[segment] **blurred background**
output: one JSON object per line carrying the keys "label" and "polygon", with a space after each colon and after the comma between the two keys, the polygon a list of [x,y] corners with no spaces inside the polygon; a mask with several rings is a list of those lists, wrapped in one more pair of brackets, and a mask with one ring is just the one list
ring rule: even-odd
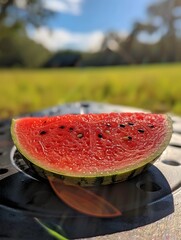
{"label": "blurred background", "polygon": [[76,101],[95,101],[143,108],[156,112],[170,112],[181,115],[181,0],[101,0],[0,0],[0,118],[8,118],[24,113],[36,111],[59,104]]}

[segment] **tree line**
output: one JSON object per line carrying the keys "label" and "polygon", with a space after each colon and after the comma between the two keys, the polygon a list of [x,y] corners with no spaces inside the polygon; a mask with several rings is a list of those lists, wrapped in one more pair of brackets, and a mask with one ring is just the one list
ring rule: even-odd
{"label": "tree line", "polygon": [[[22,1],[8,0],[0,1],[0,67],[55,67],[78,66],[97,66],[120,65],[131,64],[176,62],[181,61],[181,0],[169,1],[171,0],[158,1],[147,8],[148,22],[136,22],[133,24],[131,32],[125,37],[123,37],[116,32],[108,32],[105,36],[99,51],[95,53],[85,52],[78,52],[70,50],[60,51],[53,54],[42,46],[29,39],[26,34],[25,28],[27,25],[39,26],[42,24],[46,24],[46,21],[54,15],[54,13],[43,8],[41,0],[26,0]],[[148,42],[153,35],[157,36],[157,41]],[[147,38],[147,41],[141,41],[140,36],[144,34]]]}

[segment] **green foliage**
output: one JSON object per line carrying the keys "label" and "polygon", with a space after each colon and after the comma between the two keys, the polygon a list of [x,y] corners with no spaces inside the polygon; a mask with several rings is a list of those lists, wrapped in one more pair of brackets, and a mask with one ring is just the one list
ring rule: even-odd
{"label": "green foliage", "polygon": [[21,113],[26,113],[39,110],[59,104],[69,102],[87,100],[111,103],[115,104],[133,106],[151,110],[157,112],[172,112],[181,115],[181,96],[180,92],[181,86],[181,70],[180,72],[181,64],[170,64],[166,65],[151,65],[99,68],[84,68],[44,70],[1,70],[0,73],[1,84],[0,93],[0,118],[16,116]]}
{"label": "green foliage", "polygon": [[46,22],[46,19],[54,14],[53,12],[48,10],[44,8],[44,3],[40,0],[1,0],[0,3],[0,22],[4,23],[6,25],[11,25],[18,22],[21,22],[21,24],[26,25],[27,23],[32,24],[37,26],[38,25]]}
{"label": "green foliage", "polygon": [[48,18],[53,15],[53,12],[46,10],[42,1],[40,0],[20,0],[16,1],[12,0],[7,0],[3,1],[0,1],[0,67],[15,67],[19,66],[24,67],[38,67],[42,66],[50,55],[48,51],[40,45],[37,44],[29,39],[28,38],[25,31],[27,24],[30,26],[38,26],[45,23]]}
{"label": "green foliage", "polygon": [[9,29],[7,28],[1,27],[0,45],[0,66],[3,67],[39,67],[43,65],[47,60],[50,56],[50,55],[49,51],[44,48],[40,45],[37,44],[33,41],[27,38],[24,31],[21,30],[15,31],[14,28]]}
{"label": "green foliage", "polygon": [[124,63],[124,61],[119,53],[120,52],[113,52],[109,50],[105,50],[107,51],[101,51],[94,53],[86,53],[82,54],[81,65],[84,66],[106,66],[119,65],[123,63]]}

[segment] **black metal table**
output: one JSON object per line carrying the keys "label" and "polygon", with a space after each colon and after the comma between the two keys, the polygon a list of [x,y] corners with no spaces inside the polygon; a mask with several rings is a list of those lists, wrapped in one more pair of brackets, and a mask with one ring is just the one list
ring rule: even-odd
{"label": "black metal table", "polygon": [[[173,122],[173,134],[169,145],[158,160],[144,173],[128,181],[118,184],[112,187],[104,187],[103,191],[112,196],[120,208],[124,215],[114,218],[98,218],[85,215],[75,211],[62,202],[57,198],[48,184],[43,182],[38,181],[29,176],[29,169],[24,168],[22,172],[17,170],[12,161],[14,155],[13,144],[10,134],[10,120],[0,121],[0,239],[51,239],[58,239],[49,232],[42,226],[47,226],[54,231],[63,235],[70,239],[108,239],[157,240],[162,239],[181,240],[181,117],[171,115]],[[60,105],[38,112],[30,114],[32,116],[57,115],[71,113],[75,114],[93,112],[97,113],[104,112],[137,111],[143,111],[142,109],[138,109],[122,106],[117,106],[108,104],[89,102],[77,102],[63,105]]]}

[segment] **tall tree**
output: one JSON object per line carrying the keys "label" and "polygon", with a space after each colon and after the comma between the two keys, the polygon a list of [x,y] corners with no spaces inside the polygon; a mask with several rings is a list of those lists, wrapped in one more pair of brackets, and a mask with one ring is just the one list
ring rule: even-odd
{"label": "tall tree", "polygon": [[[46,61],[49,54],[48,50],[44,49],[43,47],[38,45],[34,42],[28,39],[25,29],[26,29],[26,26],[30,24],[35,26],[35,27],[45,23],[47,19],[53,15],[54,13],[44,8],[43,1],[41,0],[0,0],[0,66],[6,67],[17,66],[30,67],[34,67],[41,66]],[[34,57],[33,65],[31,60],[33,56]]]}
{"label": "tall tree", "polygon": [[180,27],[176,27],[177,23],[181,20],[181,0],[161,0],[152,4],[147,8],[147,12],[149,17],[149,23],[144,25],[138,30],[136,35],[138,36],[138,34],[142,31],[146,31],[150,33],[150,26],[155,26],[155,22],[159,23],[156,27],[152,29],[152,33],[159,31],[161,34],[162,32],[160,40],[158,44],[160,48],[160,52],[158,53],[162,58],[163,61],[174,61],[178,60],[179,57],[181,61],[181,56],[177,55],[181,54],[178,50],[179,46],[181,43],[181,41],[178,36],[178,31],[180,31],[180,37],[181,35],[181,23],[180,25],[179,23]]}
{"label": "tall tree", "polygon": [[0,0],[0,22],[9,26],[14,24],[18,22],[22,24],[31,23],[35,25],[39,24],[46,20],[49,16],[53,14],[53,12],[44,8],[43,1],[41,0]]}
{"label": "tall tree", "polygon": [[165,29],[162,39],[162,50],[163,54],[166,50],[168,60],[173,61],[177,60],[176,59],[177,51],[177,44],[178,40],[177,35],[177,31],[181,31],[181,25],[179,30],[176,27],[176,21],[181,20],[181,11],[179,10],[181,7],[181,0],[171,0],[173,1],[168,0],[164,0],[159,2],[155,4],[150,5],[148,8],[148,13],[151,17],[157,19],[155,18],[160,19],[160,26],[164,31]]}

